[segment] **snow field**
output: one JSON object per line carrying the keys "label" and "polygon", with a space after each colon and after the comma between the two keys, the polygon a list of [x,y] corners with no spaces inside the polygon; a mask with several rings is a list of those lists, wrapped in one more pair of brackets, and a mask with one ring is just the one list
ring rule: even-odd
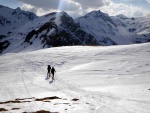
{"label": "snow field", "polygon": [[[67,113],[80,113],[78,112],[87,113],[149,113],[150,109],[150,89],[150,69],[150,58],[149,60],[150,53],[149,49],[150,43],[145,44],[135,45],[113,46],[108,47],[84,46],[60,47],[28,52],[12,53],[8,53],[0,56],[0,102],[4,102],[17,99],[25,99],[20,101],[29,101],[31,102],[14,103],[10,103],[0,104],[0,108],[4,108],[9,110],[8,112],[16,113],[25,112],[34,112],[38,110],[46,110],[54,112]],[[56,73],[55,79],[52,83],[51,78],[47,79],[47,64],[55,67],[57,72]],[[53,97],[51,96],[56,96],[61,99],[43,100],[48,102],[38,101],[34,100],[38,98]],[[73,98],[80,99],[77,101],[72,101]],[[21,108],[17,110],[11,110],[11,108]]]}

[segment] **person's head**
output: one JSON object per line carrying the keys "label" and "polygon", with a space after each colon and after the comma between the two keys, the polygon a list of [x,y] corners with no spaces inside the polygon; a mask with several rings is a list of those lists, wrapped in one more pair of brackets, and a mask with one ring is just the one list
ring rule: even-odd
{"label": "person's head", "polygon": [[50,65],[47,66],[50,67]]}

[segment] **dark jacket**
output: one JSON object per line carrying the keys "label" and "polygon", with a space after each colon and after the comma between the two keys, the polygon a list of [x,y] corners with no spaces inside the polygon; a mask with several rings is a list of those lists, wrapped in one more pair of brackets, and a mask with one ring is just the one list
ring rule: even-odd
{"label": "dark jacket", "polygon": [[49,73],[51,69],[50,65],[49,64],[47,68],[48,72]]}
{"label": "dark jacket", "polygon": [[56,72],[54,67],[52,67],[51,72],[53,75],[55,71]]}

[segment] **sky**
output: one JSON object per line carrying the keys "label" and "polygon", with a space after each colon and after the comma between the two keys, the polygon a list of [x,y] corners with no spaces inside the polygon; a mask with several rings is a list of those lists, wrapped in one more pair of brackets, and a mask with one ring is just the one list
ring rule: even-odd
{"label": "sky", "polygon": [[30,11],[35,13],[39,16],[52,12],[59,11],[64,11],[68,13],[71,16],[75,18],[86,14],[87,13],[94,10],[100,10],[105,13],[108,13],[108,15],[113,16],[120,14],[122,14],[128,17],[137,17],[146,16],[150,16],[150,0],[0,0],[0,4],[14,9],[18,7],[19,7],[23,10]]}

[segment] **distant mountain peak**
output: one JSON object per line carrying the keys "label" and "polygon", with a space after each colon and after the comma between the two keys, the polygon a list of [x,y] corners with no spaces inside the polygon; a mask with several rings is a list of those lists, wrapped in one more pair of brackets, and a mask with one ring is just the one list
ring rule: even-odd
{"label": "distant mountain peak", "polygon": [[84,16],[87,17],[91,17],[98,18],[104,16],[108,16],[108,14],[104,13],[99,10],[97,11],[92,11]]}
{"label": "distant mountain peak", "polygon": [[36,18],[37,17],[36,14],[35,14],[32,12],[21,10],[21,8],[19,7],[15,9],[10,8],[6,6],[0,5],[0,35],[4,35],[6,36],[8,35],[19,28],[20,27],[21,27],[27,23],[28,22]]}
{"label": "distant mountain peak", "polygon": [[2,5],[0,5],[0,8],[5,7]]}
{"label": "distant mountain peak", "polygon": [[115,16],[123,20],[128,19],[129,19],[129,18],[122,14],[118,14],[120,15]]}
{"label": "distant mountain peak", "polygon": [[18,7],[14,10],[21,11],[21,9],[22,8]]}

